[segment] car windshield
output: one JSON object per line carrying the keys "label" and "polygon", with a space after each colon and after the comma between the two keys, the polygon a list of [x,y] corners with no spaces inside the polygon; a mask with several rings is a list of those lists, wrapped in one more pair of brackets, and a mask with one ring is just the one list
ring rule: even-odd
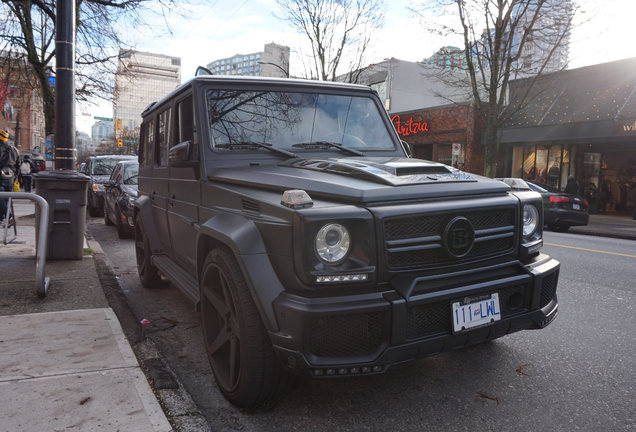
{"label": "car windshield", "polygon": [[318,149],[322,150],[343,151],[339,146],[361,150],[394,150],[394,143],[378,108],[373,99],[368,97],[292,92],[210,90],[207,94],[209,123],[212,134],[214,148],[220,150],[260,150],[264,147],[255,143],[293,152]]}
{"label": "car windshield", "polygon": [[123,183],[127,185],[138,185],[138,172],[139,168],[138,164],[128,164],[124,166],[123,177]]}
{"label": "car windshield", "polygon": [[92,175],[110,175],[114,168],[118,160],[110,159],[101,159],[99,160],[95,160],[92,165],[91,172]]}

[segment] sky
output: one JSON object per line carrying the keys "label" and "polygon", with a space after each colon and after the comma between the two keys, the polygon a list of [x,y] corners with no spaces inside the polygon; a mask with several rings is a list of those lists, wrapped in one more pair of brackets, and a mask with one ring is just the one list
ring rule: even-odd
{"label": "sky", "polygon": [[[127,36],[134,48],[140,51],[158,53],[182,58],[182,83],[193,76],[198,65],[204,66],[216,59],[262,51],[264,44],[271,42],[292,47],[291,65],[293,75],[294,49],[302,39],[283,19],[275,0],[201,0],[189,8],[180,10],[187,18],[172,13],[166,18],[158,14],[147,19],[156,31],[128,31]],[[633,21],[636,16],[636,0],[574,0],[580,8],[571,37],[569,69],[636,56],[636,40]],[[462,47],[462,39],[434,35],[426,31],[429,21],[444,19],[438,16],[416,16],[406,8],[418,3],[411,0],[385,0],[385,26],[374,35],[372,48],[368,55],[369,65],[392,57],[408,61],[420,61],[436,52],[440,47],[451,45]],[[77,107],[77,129],[90,134],[90,128],[94,122],[94,116],[112,117],[112,106],[103,103],[96,105],[81,105]]]}

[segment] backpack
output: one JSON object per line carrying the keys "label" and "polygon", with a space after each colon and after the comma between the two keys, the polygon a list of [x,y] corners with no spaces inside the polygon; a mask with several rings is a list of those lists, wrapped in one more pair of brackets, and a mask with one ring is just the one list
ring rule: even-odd
{"label": "backpack", "polygon": [[23,175],[30,175],[31,173],[31,167],[30,163],[24,160],[23,160],[20,165],[20,173]]}

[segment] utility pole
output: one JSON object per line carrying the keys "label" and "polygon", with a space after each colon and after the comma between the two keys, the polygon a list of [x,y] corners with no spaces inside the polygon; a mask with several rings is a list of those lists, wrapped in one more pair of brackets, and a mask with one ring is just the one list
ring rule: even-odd
{"label": "utility pole", "polygon": [[73,170],[76,164],[75,131],[75,94],[74,79],[75,29],[75,0],[57,0],[56,11],[56,69],[55,106],[56,118],[54,142],[55,146],[55,169]]}

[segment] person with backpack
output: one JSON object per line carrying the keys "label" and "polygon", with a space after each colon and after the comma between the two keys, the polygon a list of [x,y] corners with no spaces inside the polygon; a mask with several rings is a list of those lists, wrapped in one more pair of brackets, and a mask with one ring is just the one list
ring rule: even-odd
{"label": "person with backpack", "polygon": [[20,177],[21,175],[24,191],[27,192],[32,192],[32,174],[37,171],[33,163],[31,160],[29,155],[25,155],[19,167]]}
{"label": "person with backpack", "polygon": [[[4,191],[9,192],[13,191],[13,187],[15,176],[15,170],[18,157],[18,153],[16,148],[8,143],[9,134],[7,131],[0,129],[0,191]],[[7,209],[7,200],[0,199],[0,221],[2,221],[5,217]]]}

